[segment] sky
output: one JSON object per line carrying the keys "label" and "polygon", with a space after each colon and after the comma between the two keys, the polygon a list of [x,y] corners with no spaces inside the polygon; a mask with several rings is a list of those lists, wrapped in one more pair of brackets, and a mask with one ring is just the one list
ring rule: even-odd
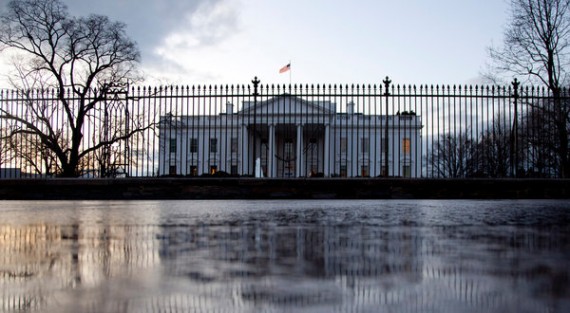
{"label": "sky", "polygon": [[[146,80],[144,84],[156,85],[163,84],[248,84],[256,75],[264,84],[306,84],[379,84],[387,75],[396,84],[473,84],[482,82],[481,75],[489,61],[487,50],[491,46],[501,46],[509,15],[508,0],[251,0],[64,0],[73,16],[102,14],[127,24],[127,34],[138,43],[142,56],[140,66]],[[278,69],[291,62],[291,72],[280,74]],[[0,0],[1,7],[8,1]]]}

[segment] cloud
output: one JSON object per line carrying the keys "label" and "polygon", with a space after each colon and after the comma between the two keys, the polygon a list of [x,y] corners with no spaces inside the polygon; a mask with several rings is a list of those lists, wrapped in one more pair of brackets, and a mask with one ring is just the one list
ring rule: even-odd
{"label": "cloud", "polygon": [[127,33],[137,42],[142,53],[142,59],[143,69],[148,76],[183,76],[189,72],[188,59],[198,51],[209,49],[215,50],[217,46],[233,36],[239,29],[240,1],[230,0],[103,0],[96,1],[80,0],[65,0],[72,15],[81,16],[92,14],[99,14],[106,15],[113,19],[127,24]]}
{"label": "cloud", "polygon": [[65,0],[72,15],[79,16],[85,16],[91,14],[100,14],[109,16],[111,19],[127,23],[127,32],[138,44],[142,51],[144,57],[151,57],[156,48],[165,44],[184,44],[191,46],[202,44],[212,44],[224,38],[235,25],[237,11],[229,5],[230,0],[148,0],[144,1],[136,0],[105,0],[93,1],[81,0],[77,1]]}
{"label": "cloud", "polygon": [[171,29],[168,35],[153,50],[156,60],[147,66],[147,72],[149,76],[155,75],[168,77],[172,80],[183,80],[182,77],[191,78],[196,78],[202,81],[208,81],[215,80],[216,67],[222,59],[227,59],[227,45],[240,31],[240,8],[239,1],[231,0],[203,2],[195,11],[185,16],[185,20],[175,28]]}
{"label": "cloud", "polygon": [[68,7],[71,14],[75,16],[85,16],[91,14],[100,14],[108,16],[113,20],[124,22],[127,26],[127,34],[137,42],[142,53],[142,66],[146,76],[154,76],[156,80],[162,81],[161,77],[170,77],[174,80],[178,77],[186,76],[191,72],[200,71],[200,76],[211,75],[203,70],[194,69],[189,63],[189,59],[197,56],[197,52],[211,49],[216,50],[218,46],[236,34],[239,30],[240,1],[232,0],[103,0],[96,1],[84,0],[64,0]]}
{"label": "cloud", "polygon": [[200,6],[197,10],[186,16],[186,22],[177,29],[172,31],[163,42],[163,49],[198,48],[210,47],[232,36],[238,29],[238,11],[236,5],[231,5],[229,1],[219,1],[215,3],[207,3]]}

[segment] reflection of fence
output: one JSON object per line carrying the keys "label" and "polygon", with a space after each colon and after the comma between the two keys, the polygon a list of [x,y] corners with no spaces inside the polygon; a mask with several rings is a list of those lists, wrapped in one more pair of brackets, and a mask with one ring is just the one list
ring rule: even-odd
{"label": "reflection of fence", "polygon": [[[144,177],[168,175],[190,176],[203,175],[254,175],[256,159],[260,160],[261,171],[265,177],[306,177],[313,176],[336,177],[568,177],[570,169],[568,139],[570,105],[567,90],[555,95],[545,89],[520,87],[516,81],[512,86],[417,86],[395,85],[387,78],[381,85],[263,85],[257,79],[250,85],[135,88],[109,93],[86,118],[83,134],[82,151],[92,149],[81,160],[78,171],[85,177]],[[0,168],[3,178],[51,177],[59,175],[61,164],[43,139],[30,133],[22,121],[50,122],[41,124],[44,132],[54,132],[62,146],[70,145],[71,136],[66,132],[68,121],[55,91],[16,92],[3,90],[0,94],[0,126],[3,138],[0,153]],[[8,114],[22,119],[7,119]],[[78,99],[69,98],[70,103],[76,103]]]}

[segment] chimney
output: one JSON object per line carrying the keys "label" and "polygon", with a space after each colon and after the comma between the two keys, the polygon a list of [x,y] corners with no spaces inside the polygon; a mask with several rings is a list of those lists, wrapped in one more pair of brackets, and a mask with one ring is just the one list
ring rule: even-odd
{"label": "chimney", "polygon": [[228,101],[226,104],[226,114],[233,114],[233,105],[232,103]]}
{"label": "chimney", "polygon": [[354,114],[354,102],[350,101],[352,102],[347,103],[346,113],[349,114]]}

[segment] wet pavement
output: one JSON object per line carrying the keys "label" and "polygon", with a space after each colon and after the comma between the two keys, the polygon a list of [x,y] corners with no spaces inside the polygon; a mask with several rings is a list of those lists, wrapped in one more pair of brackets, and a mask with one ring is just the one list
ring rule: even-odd
{"label": "wet pavement", "polygon": [[429,201],[385,200],[354,201],[2,201],[0,201],[0,312],[570,312],[570,203],[566,201],[534,200],[514,201]]}

